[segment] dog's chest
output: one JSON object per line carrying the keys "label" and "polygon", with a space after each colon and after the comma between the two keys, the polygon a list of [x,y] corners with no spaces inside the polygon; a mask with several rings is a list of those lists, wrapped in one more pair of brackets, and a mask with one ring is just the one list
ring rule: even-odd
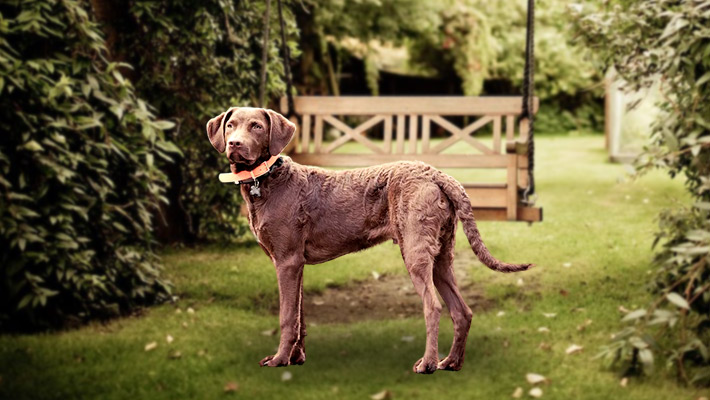
{"label": "dog's chest", "polygon": [[250,230],[257,240],[258,243],[270,250],[272,243],[273,235],[278,233],[278,224],[286,221],[285,215],[282,205],[274,201],[269,201],[263,197],[252,196],[250,193],[252,188],[243,187],[242,191],[248,211],[248,218]]}
{"label": "dog's chest", "polygon": [[259,215],[257,211],[257,206],[254,201],[258,199],[256,199],[250,194],[252,188],[247,185],[243,185],[240,189],[248,211],[247,215],[250,229],[252,233],[260,244],[262,243],[261,233],[261,224],[258,222],[263,219]]}

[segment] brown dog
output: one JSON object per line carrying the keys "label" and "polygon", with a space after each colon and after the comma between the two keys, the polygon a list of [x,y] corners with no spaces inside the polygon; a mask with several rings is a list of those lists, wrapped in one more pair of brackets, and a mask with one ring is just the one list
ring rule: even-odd
{"label": "brown dog", "polygon": [[[434,373],[437,369],[458,370],[462,367],[466,341],[472,317],[472,313],[458,290],[453,271],[454,243],[457,220],[461,220],[466,235],[474,252],[485,265],[496,271],[511,272],[527,270],[532,264],[508,264],[494,259],[483,243],[476,225],[469,200],[462,186],[453,178],[421,162],[397,162],[367,168],[337,172],[299,165],[284,155],[283,163],[258,181],[259,196],[252,192],[253,183],[242,183],[241,192],[248,209],[250,228],[261,246],[275,265],[279,285],[281,338],[277,353],[261,360],[260,365],[274,367],[305,363],[304,338],[306,334],[303,312],[303,265],[322,263],[346,254],[370,247],[390,239],[399,244],[404,261],[416,290],[423,302],[427,339],[424,356],[413,365],[416,373]],[[271,110],[253,108],[231,108],[207,122],[207,134],[212,145],[221,153],[226,151],[233,173],[253,170],[282,151],[294,135],[295,126],[281,115]],[[444,360],[438,361],[438,327],[442,307],[434,290],[438,290],[448,308],[454,324],[455,337],[449,354]]]}

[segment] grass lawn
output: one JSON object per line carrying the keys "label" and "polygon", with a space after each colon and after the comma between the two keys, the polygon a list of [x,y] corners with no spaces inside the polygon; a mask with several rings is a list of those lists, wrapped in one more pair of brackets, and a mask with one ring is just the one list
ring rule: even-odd
{"label": "grass lawn", "polygon": [[[620,377],[592,358],[619,326],[619,305],[628,308],[644,304],[649,298],[644,288],[651,265],[651,243],[658,211],[677,202],[687,202],[681,182],[656,172],[633,183],[624,179],[624,167],[607,163],[601,136],[555,137],[536,138],[538,151],[537,180],[545,221],[531,226],[523,223],[483,222],[479,224],[484,240],[495,257],[511,262],[535,262],[538,267],[525,273],[508,275],[492,272],[478,263],[460,231],[458,236],[456,268],[466,276],[460,285],[473,283],[493,307],[474,316],[463,371],[422,376],[411,373],[411,366],[424,353],[424,321],[421,315],[375,320],[365,318],[353,323],[322,323],[308,325],[306,365],[274,369],[257,367],[259,359],[274,352],[279,336],[267,333],[278,326],[278,317],[272,313],[278,297],[274,268],[258,246],[180,250],[165,252],[166,273],[174,283],[177,303],[153,307],[141,315],[59,333],[0,337],[0,399],[69,399],[80,398],[127,399],[256,398],[322,399],[339,398],[366,399],[386,389],[393,398],[506,399],[520,386],[527,393],[533,387],[525,381],[526,372],[542,374],[551,382],[540,386],[546,399],[694,399],[709,392],[677,385],[672,375],[659,368],[654,377],[631,379],[627,387],[620,387]],[[372,280],[372,271],[391,276],[407,274],[397,247],[389,243],[324,264],[305,268],[306,302],[312,301],[328,286],[357,285],[357,281]],[[452,339],[452,324],[445,313],[441,321],[440,352],[446,354]],[[585,347],[582,352],[566,356],[565,350],[573,344]],[[237,382],[238,390],[225,394],[226,383]],[[143,350],[149,342],[157,342],[157,349]],[[463,180],[471,177],[459,172],[456,177]]]}

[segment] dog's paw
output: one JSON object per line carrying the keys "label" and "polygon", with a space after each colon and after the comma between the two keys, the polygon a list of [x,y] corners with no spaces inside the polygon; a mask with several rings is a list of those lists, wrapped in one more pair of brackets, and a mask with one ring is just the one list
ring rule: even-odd
{"label": "dog's paw", "polygon": [[289,365],[288,359],[277,354],[275,355],[267,356],[259,362],[259,365],[263,367],[281,367]]}
{"label": "dog's paw", "polygon": [[289,361],[290,366],[291,365],[301,365],[305,363],[306,359],[305,351],[303,349],[299,348],[294,350]]}
{"label": "dog's paw", "polygon": [[437,367],[439,370],[458,371],[462,368],[463,364],[462,360],[458,359],[454,359],[448,355],[447,357],[439,362]]}
{"label": "dog's paw", "polygon": [[438,360],[434,359],[430,360],[425,360],[423,357],[414,364],[413,369],[414,372],[420,374],[430,374],[434,373],[437,369],[438,365]]}

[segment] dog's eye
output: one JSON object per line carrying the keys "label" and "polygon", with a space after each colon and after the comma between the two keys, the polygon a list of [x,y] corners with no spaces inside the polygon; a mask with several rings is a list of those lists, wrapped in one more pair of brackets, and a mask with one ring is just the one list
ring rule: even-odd
{"label": "dog's eye", "polygon": [[227,126],[227,128],[232,129],[233,127],[232,123],[229,123]]}
{"label": "dog's eye", "polygon": [[262,125],[258,123],[256,123],[256,122],[252,124],[252,129],[255,130],[259,130],[263,129]]}

